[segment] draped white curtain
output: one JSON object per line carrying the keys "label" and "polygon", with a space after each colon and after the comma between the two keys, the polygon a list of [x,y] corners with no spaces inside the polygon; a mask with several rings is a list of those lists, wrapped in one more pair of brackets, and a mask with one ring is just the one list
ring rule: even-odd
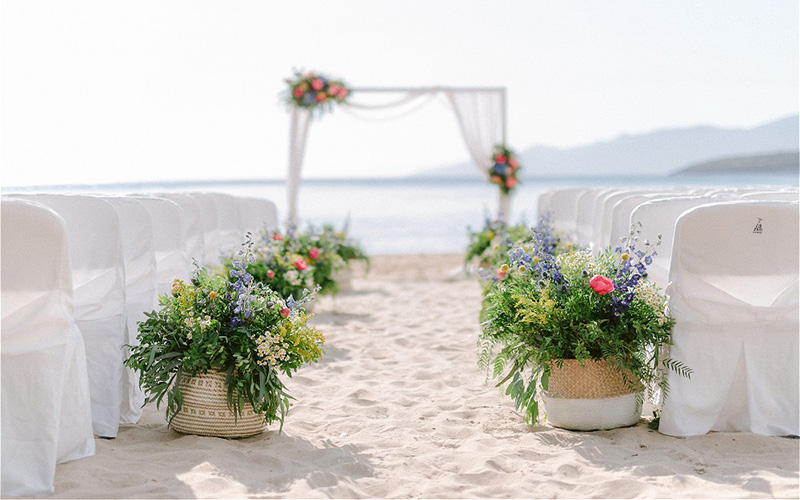
{"label": "draped white curtain", "polygon": [[[348,113],[362,119],[392,119],[412,112],[439,94],[444,94],[451,105],[468,151],[476,167],[488,180],[488,170],[492,164],[492,156],[494,145],[505,143],[505,88],[479,88],[473,89],[433,87],[408,89],[396,88],[369,88],[355,89],[348,103],[341,108]],[[289,210],[287,224],[298,225],[297,201],[302,167],[311,114],[307,109],[293,107],[291,117],[291,128],[288,179],[287,183]],[[504,220],[508,217],[510,209],[510,197],[500,192],[498,218]],[[369,95],[394,94],[391,100],[370,100],[365,96]]]}

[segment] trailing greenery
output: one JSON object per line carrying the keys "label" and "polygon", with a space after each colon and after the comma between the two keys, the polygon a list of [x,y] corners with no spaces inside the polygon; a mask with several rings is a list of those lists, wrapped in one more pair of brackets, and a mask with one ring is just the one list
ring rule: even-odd
{"label": "trailing greenery", "polygon": [[486,290],[484,322],[479,340],[478,365],[498,381],[498,388],[508,383],[505,393],[514,399],[516,407],[525,413],[526,421],[532,425],[539,421],[537,395],[546,389],[552,364],[564,359],[606,360],[622,372],[634,375],[627,381],[633,390],[644,385],[651,396],[668,390],[665,367],[688,377],[692,371],[676,360],[660,360],[660,348],[671,343],[671,329],[675,321],[666,314],[666,298],[646,277],[646,270],[655,252],[655,246],[646,242],[644,251],[636,248],[638,238],[635,230],[619,247],[603,249],[597,256],[586,250],[565,252],[555,255],[544,233],[533,231],[531,243],[515,247]]}
{"label": "trailing greenery", "polygon": [[130,346],[131,354],[124,364],[140,372],[140,384],[147,395],[147,402],[155,401],[159,408],[166,395],[166,416],[170,422],[182,407],[183,397],[179,388],[181,378],[205,373],[215,368],[226,374],[228,407],[240,416],[247,403],[269,423],[279,420],[282,428],[290,398],[280,378],[280,373],[289,376],[304,364],[316,362],[323,354],[324,336],[313,327],[306,325],[309,317],[303,310],[303,301],[286,300],[268,287],[255,281],[245,268],[249,262],[249,246],[231,268],[232,281],[220,276],[210,276],[205,269],[197,268],[190,283],[175,279],[171,293],[159,297],[160,309],[146,314],[148,318],[139,324],[138,345]]}

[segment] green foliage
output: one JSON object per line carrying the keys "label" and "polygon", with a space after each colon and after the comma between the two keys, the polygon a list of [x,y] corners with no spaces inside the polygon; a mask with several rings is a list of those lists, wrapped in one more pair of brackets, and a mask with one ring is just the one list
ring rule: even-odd
{"label": "green foliage", "polygon": [[324,336],[314,328],[307,325],[309,317],[303,310],[301,303],[285,300],[265,285],[253,282],[252,277],[242,269],[247,263],[237,262],[232,269],[236,281],[210,276],[206,270],[197,268],[190,283],[175,280],[170,294],[159,296],[160,309],[146,314],[147,319],[139,324],[138,345],[130,346],[131,355],[124,363],[140,373],[140,384],[147,394],[147,402],[155,401],[159,408],[166,396],[166,414],[169,421],[181,410],[183,397],[177,385],[182,377],[201,374],[215,368],[225,373],[229,407],[239,416],[245,403],[251,404],[256,412],[263,414],[267,424],[279,420],[282,426],[287,409],[289,396],[279,377],[280,373],[289,376],[304,364],[316,362],[322,355]]}
{"label": "green foliage", "polygon": [[[666,298],[646,277],[646,267],[651,261],[655,246],[647,244],[646,250],[638,250],[634,232],[619,248],[602,250],[596,257],[589,251],[565,251],[554,255],[552,241],[535,230],[531,241],[515,246],[486,289],[484,320],[478,344],[478,366],[498,382],[498,387],[506,386],[506,394],[513,398],[518,409],[524,412],[528,423],[532,425],[538,421],[537,393],[546,389],[552,364],[564,359],[608,360],[622,372],[631,372],[636,379],[627,381],[634,387],[644,384],[651,396],[659,391],[666,393],[666,368],[688,377],[692,370],[676,360],[659,360],[660,347],[671,344],[671,330],[675,321],[666,314]],[[603,289],[603,282],[613,287]]]}

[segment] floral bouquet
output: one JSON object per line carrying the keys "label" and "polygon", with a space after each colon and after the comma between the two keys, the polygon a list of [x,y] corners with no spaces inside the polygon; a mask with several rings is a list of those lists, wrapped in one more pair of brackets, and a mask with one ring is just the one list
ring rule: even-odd
{"label": "floral bouquet", "polygon": [[518,185],[517,173],[520,168],[518,162],[514,157],[514,153],[504,145],[500,145],[495,147],[495,152],[492,159],[494,164],[489,170],[489,177],[491,182],[498,185],[503,193],[507,195]]}
{"label": "floral bouquet", "polygon": [[587,360],[606,360],[622,373],[627,373],[626,382],[631,388],[646,386],[651,397],[667,390],[663,365],[687,376],[691,371],[678,361],[660,358],[660,348],[671,343],[671,331],[674,321],[666,312],[666,297],[645,277],[656,247],[645,240],[645,249],[637,249],[638,233],[634,230],[617,248],[603,250],[596,256],[585,250],[554,254],[548,250],[549,243],[537,232],[528,250],[518,246],[511,251],[508,261],[498,268],[496,277],[486,294],[487,310],[479,341],[478,365],[499,379],[498,388],[508,383],[507,393],[515,400],[516,407],[525,412],[527,422],[533,425],[538,421],[538,395],[547,389],[552,366],[573,358],[582,364]]}
{"label": "floral bouquet", "polygon": [[295,71],[295,78],[285,80],[289,87],[286,100],[289,105],[313,110],[315,109],[328,110],[334,104],[344,103],[350,92],[346,84],[339,80],[333,80],[313,72],[302,73]]}
{"label": "floral bouquet", "polygon": [[246,270],[250,258],[246,249],[231,271],[232,281],[220,276],[212,277],[203,268],[197,268],[190,283],[175,279],[171,294],[159,297],[160,309],[147,314],[147,319],[139,324],[138,345],[130,346],[131,354],[124,364],[140,372],[140,384],[148,395],[147,402],[155,401],[158,407],[167,396],[167,417],[170,422],[180,411],[184,400],[179,386],[182,378],[217,370],[225,374],[228,408],[240,416],[246,402],[269,423],[279,420],[282,426],[288,407],[289,396],[280,378],[280,373],[289,376],[301,366],[319,360],[323,352],[324,335],[306,324],[308,319],[301,302],[285,299],[268,287],[256,282]]}

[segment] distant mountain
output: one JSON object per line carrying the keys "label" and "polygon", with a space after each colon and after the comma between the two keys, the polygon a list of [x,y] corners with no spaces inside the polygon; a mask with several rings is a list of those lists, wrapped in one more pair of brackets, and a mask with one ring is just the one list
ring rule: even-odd
{"label": "distant mountain", "polygon": [[[593,175],[607,175],[665,176],[692,165],[724,158],[791,152],[797,151],[800,138],[800,118],[796,115],[760,126],[748,129],[738,129],[703,126],[679,129],[667,129],[636,135],[624,135],[614,139],[570,148],[560,148],[545,146],[534,146],[517,153],[523,168],[520,177],[563,177]],[[422,177],[446,177],[479,178],[479,173],[474,167],[468,168],[465,163],[423,171],[416,175]]]}
{"label": "distant mountain", "polygon": [[789,153],[783,153],[727,158],[701,163],[679,170],[671,175],[687,175],[729,173],[756,173],[761,172],[800,173],[800,152],[793,152]]}

